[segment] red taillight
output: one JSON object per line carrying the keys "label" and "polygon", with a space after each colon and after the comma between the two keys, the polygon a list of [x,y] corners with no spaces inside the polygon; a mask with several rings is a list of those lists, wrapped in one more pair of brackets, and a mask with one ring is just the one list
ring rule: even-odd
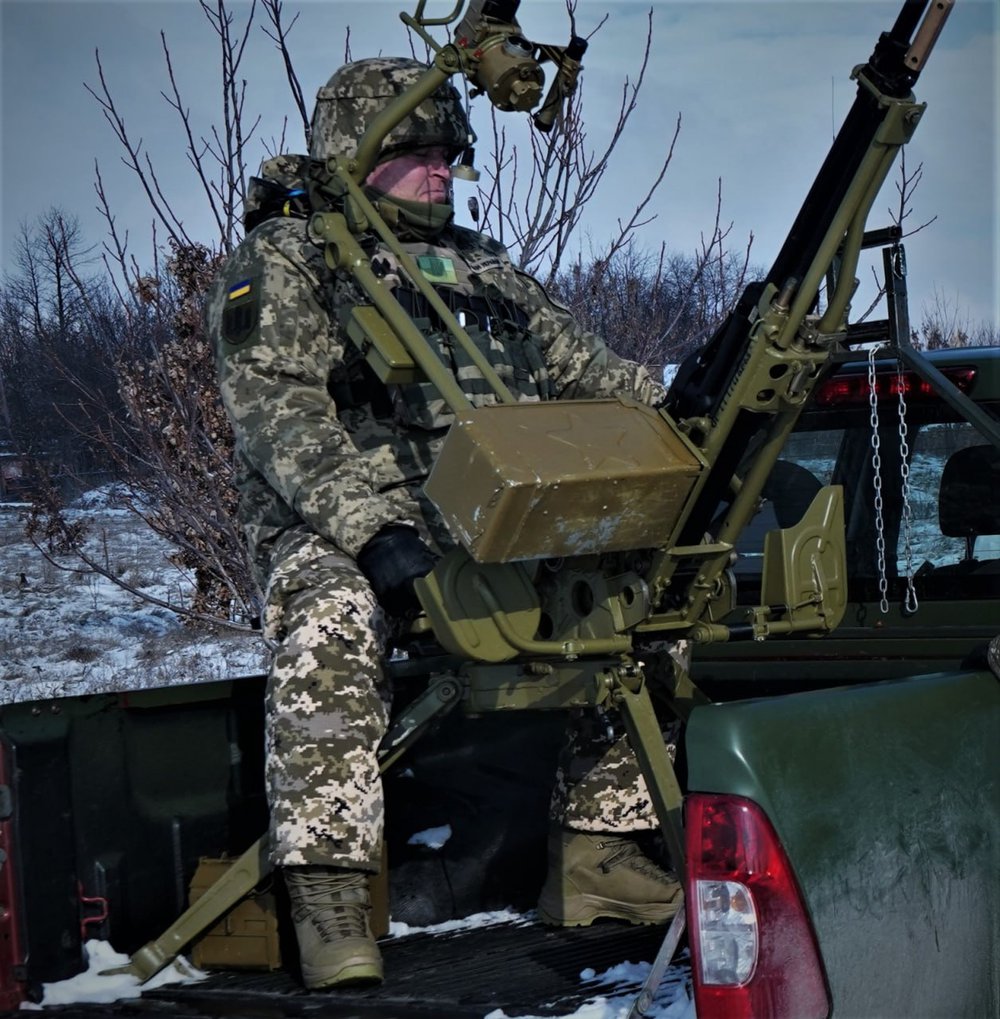
{"label": "red taillight", "polygon": [[791,866],[768,818],[757,804],[742,797],[691,793],[686,802],[687,896],[697,1019],[825,1019],[829,1014],[830,1004],[815,937]]}
{"label": "red taillight", "polygon": [[[817,406],[826,407],[868,404],[870,396],[870,387],[867,375],[859,373],[831,377],[823,381],[816,389],[814,401]],[[935,390],[916,373],[908,371],[899,374],[894,368],[879,368],[876,375],[876,394],[879,400],[896,400],[902,388],[904,397],[908,400],[920,402],[937,398]],[[964,393],[969,392],[976,376],[976,369],[972,367],[949,367],[942,369],[942,374]]]}
{"label": "red taillight", "polygon": [[15,851],[12,770],[12,763],[8,761],[8,748],[0,738],[0,1010],[15,1010],[27,999],[27,989],[24,978],[25,954],[23,949]]}

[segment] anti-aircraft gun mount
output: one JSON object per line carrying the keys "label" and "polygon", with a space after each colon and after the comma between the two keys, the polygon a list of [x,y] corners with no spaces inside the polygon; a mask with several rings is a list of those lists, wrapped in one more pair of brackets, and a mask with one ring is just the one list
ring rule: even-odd
{"label": "anti-aircraft gun mount", "polygon": [[[518,0],[473,0],[448,45],[437,45],[427,30],[457,21],[462,3],[446,18],[428,19],[421,0],[414,16],[401,16],[435,51],[431,68],[375,118],[352,158],[331,158],[311,183],[311,231],[332,271],[348,275],[368,299],[346,312],[342,326],[383,382],[390,385],[425,379],[434,385],[455,418],[425,488],[458,543],[416,587],[424,611],[415,633],[438,648],[436,656],[408,663],[432,673],[426,692],[402,713],[382,745],[383,769],[396,759],[434,717],[460,704],[470,711],[617,707],[642,769],[676,869],[684,875],[681,792],[649,694],[654,674],[659,698],[682,720],[703,697],[687,676],[682,642],[757,641],[789,633],[825,634],[838,625],[846,605],[843,512],[839,487],[823,487],[798,524],[768,534],[761,597],[740,625],[722,622],[736,605],[731,567],[736,540],[756,511],[765,482],[803,407],[839,352],[866,338],[847,322],[867,216],[899,149],[909,140],[924,111],[911,92],[954,0],[908,0],[865,64],[853,69],[858,94],[774,264],[763,279],[750,285],[713,338],[680,369],[663,407],[653,409],[628,399],[518,403],[361,190],[385,135],[452,75],[463,75],[500,110],[529,111],[541,102],[546,58],[556,65],[555,77],[535,122],[548,130],[576,82],[586,43],[575,37],[566,48],[531,44],[516,21]],[[449,333],[476,365],[497,397],[495,406],[474,408],[406,313],[373,274],[360,239],[370,231],[388,246]],[[147,980],[204,927],[262,878],[268,866],[263,838],[236,863],[230,874],[161,937],[132,956],[131,971]],[[825,307],[818,309],[823,280],[829,280]]]}

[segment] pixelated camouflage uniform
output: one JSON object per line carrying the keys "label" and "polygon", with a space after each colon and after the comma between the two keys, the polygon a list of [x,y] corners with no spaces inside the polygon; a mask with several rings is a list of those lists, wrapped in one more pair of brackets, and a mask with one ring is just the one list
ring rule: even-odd
{"label": "pixelated camouflage uniform", "polygon": [[[209,327],[217,337],[221,392],[236,432],[241,521],[266,589],[265,635],[277,644],[267,692],[267,773],[273,861],[278,865],[324,864],[378,870],[383,806],[375,752],[386,727],[390,695],[380,663],[392,629],[354,561],[365,543],[388,523],[412,524],[437,552],[455,544],[421,489],[452,418],[428,383],[387,388],[378,383],[339,324],[338,312],[363,300],[353,283],[330,272],[304,218],[277,217],[257,225],[225,265],[205,304]],[[650,403],[664,394],[641,367],[619,358],[550,299],[539,283],[514,267],[502,246],[478,233],[451,224],[428,239],[409,238],[400,224],[404,244],[511,390],[522,400],[586,398],[626,392]],[[587,765],[558,781],[552,812],[561,822],[584,831],[631,830],[655,826],[644,784],[628,748],[576,736],[568,743]],[[493,394],[465,355],[449,346],[419,294],[399,271],[391,251],[372,241],[371,265],[410,314],[476,407],[494,402]],[[266,161],[261,176],[293,190],[304,187],[309,159],[290,156]],[[379,207],[391,216],[396,206],[382,201]]]}

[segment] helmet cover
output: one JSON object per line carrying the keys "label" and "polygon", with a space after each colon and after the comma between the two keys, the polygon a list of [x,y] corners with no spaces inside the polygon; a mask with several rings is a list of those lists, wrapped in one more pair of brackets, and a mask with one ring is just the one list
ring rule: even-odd
{"label": "helmet cover", "polygon": [[[348,63],[338,69],[318,92],[312,119],[310,138],[310,157],[324,160],[333,156],[349,157],[355,154],[359,141],[374,119],[389,103],[417,81],[430,68],[427,64],[408,58],[377,57]],[[453,159],[475,140],[458,92],[451,83],[445,83],[386,135],[378,156],[379,162],[410,149],[425,147],[444,147]]]}

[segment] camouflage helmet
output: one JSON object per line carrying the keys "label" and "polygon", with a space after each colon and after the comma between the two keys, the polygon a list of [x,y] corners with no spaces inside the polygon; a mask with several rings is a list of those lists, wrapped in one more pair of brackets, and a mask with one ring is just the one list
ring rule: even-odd
{"label": "camouflage helmet", "polygon": [[[310,132],[310,156],[317,159],[354,155],[359,141],[374,118],[386,105],[419,79],[428,69],[428,65],[409,58],[378,57],[356,61],[342,66],[318,92]],[[413,148],[439,146],[447,149],[453,158],[473,143],[474,137],[458,92],[452,84],[446,83],[424,101],[406,118],[388,133],[379,152],[379,161]]]}

